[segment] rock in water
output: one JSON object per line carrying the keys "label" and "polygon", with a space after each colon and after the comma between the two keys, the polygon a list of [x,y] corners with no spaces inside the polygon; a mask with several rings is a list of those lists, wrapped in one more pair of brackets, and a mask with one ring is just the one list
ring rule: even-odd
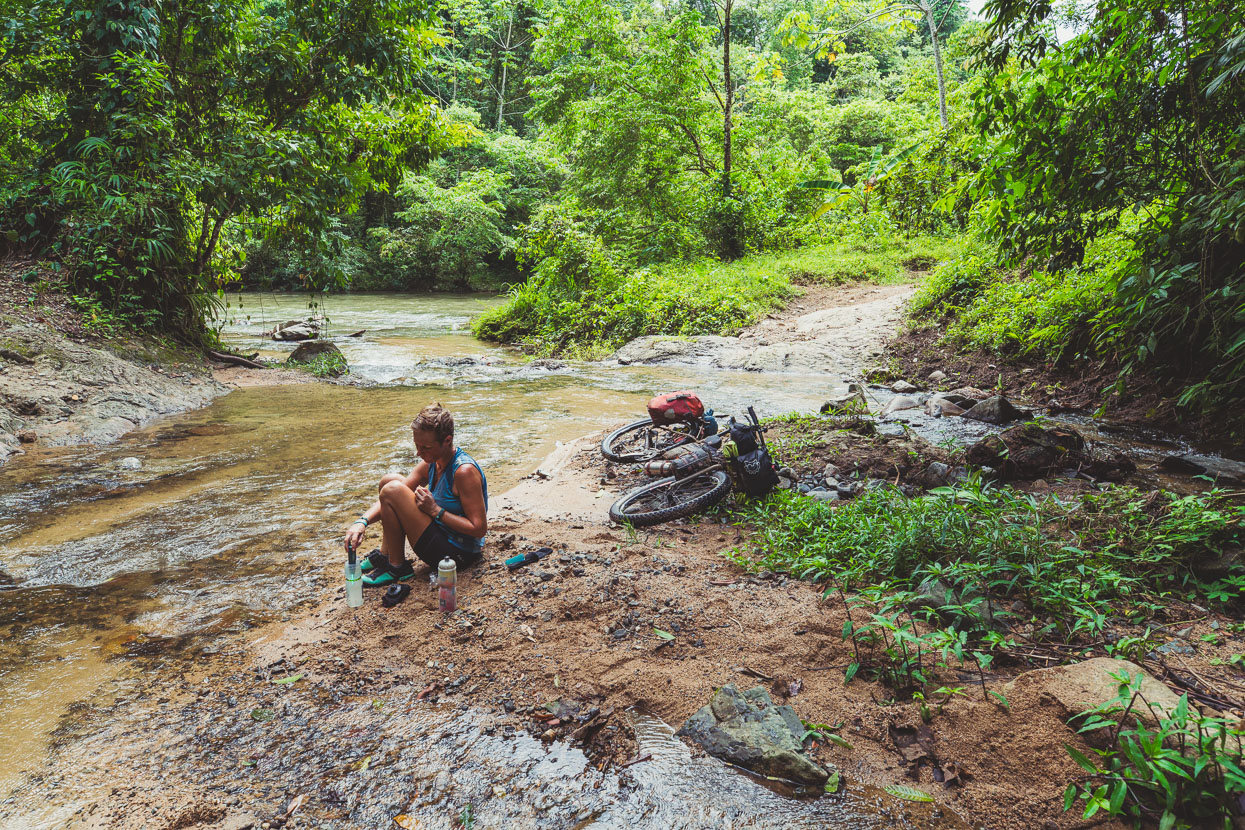
{"label": "rock in water", "polygon": [[296,348],[289,358],[290,362],[303,363],[309,362],[315,358],[328,354],[334,354],[340,357],[342,354],[338,347],[329,341],[314,340],[302,343]]}
{"label": "rock in water", "polygon": [[734,684],[727,684],[716,693],[710,702],[688,719],[678,734],[690,738],[703,747],[710,755],[761,774],[777,777],[805,784],[823,785],[829,777],[829,772],[809,759],[804,753],[801,739],[804,729],[798,717],[790,706],[775,706],[767,691],[760,685],[741,694]]}
{"label": "rock in water", "polygon": [[287,321],[274,329],[272,336],[275,341],[302,341],[317,338],[319,334],[319,326],[313,321]]}
{"label": "rock in water", "polygon": [[890,390],[898,394],[906,394],[913,393],[918,391],[918,387],[909,382],[904,380],[901,380],[894,383]]}
{"label": "rock in water", "polygon": [[1028,415],[1015,407],[1004,396],[996,396],[985,399],[963,413],[962,417],[997,425],[1002,425],[1019,419],[1028,417]]}
{"label": "rock in water", "polygon": [[862,412],[867,411],[867,403],[864,392],[864,387],[854,382],[848,385],[849,392],[847,395],[831,398],[822,405],[819,412],[823,414],[833,414],[845,412]]}
{"label": "rock in water", "polygon": [[925,412],[932,417],[954,416],[963,414],[965,409],[945,397],[940,396],[936,396],[928,399],[925,404]]}
{"label": "rock in water", "polygon": [[1217,457],[1192,454],[1177,456],[1171,456],[1164,459],[1162,463],[1163,468],[1171,471],[1187,473],[1193,475],[1204,475],[1214,479],[1218,485],[1236,485],[1245,484],[1245,463]]}
{"label": "rock in water", "polygon": [[881,415],[884,417],[894,412],[902,410],[918,408],[920,404],[916,399],[908,396],[898,395],[891,399],[883,409]]}

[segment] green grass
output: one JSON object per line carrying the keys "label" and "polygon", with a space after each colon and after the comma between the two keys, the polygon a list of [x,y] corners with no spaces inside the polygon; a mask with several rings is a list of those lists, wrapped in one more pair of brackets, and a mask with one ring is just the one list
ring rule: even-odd
{"label": "green grass", "polygon": [[328,352],[317,355],[307,362],[299,362],[287,361],[287,366],[308,372],[319,378],[338,377],[347,373],[349,368],[344,356],[337,352]]}
{"label": "green grass", "polygon": [[1192,567],[1196,559],[1245,542],[1245,509],[1218,492],[1181,497],[1167,493],[1155,501],[1130,488],[1112,489],[1065,502],[1053,497],[1040,500],[1018,491],[975,484],[962,489],[940,488],[921,498],[908,498],[890,488],[869,491],[837,508],[786,492],[741,508],[737,518],[755,527],[750,548],[735,551],[731,557],[748,567],[769,569],[816,581],[832,581],[850,588],[910,592],[928,579],[939,579],[960,590],[979,592],[1003,603],[1021,599],[1034,614],[1051,619],[1050,635],[1067,641],[1101,634],[1107,614],[1126,617],[1151,614],[1161,599],[1174,596],[1205,604],[1238,606],[1245,595],[1245,568],[1236,569],[1230,577],[1214,583],[1199,582]]}
{"label": "green grass", "polygon": [[1121,275],[1135,265],[1136,250],[1125,236],[1117,234],[1100,238],[1089,248],[1083,265],[1056,272],[1000,268],[996,264],[997,257],[986,249],[975,249],[940,266],[920,288],[909,306],[909,317],[917,323],[942,321],[947,315],[952,318],[946,329],[945,341],[956,346],[1005,354],[1027,354],[1056,361],[1066,357],[1088,357],[1114,354],[1119,333],[1113,301]]}
{"label": "green grass", "polygon": [[752,324],[800,293],[798,286],[866,281],[882,284],[909,280],[909,270],[924,270],[957,253],[963,246],[962,240],[915,236],[908,240],[850,238],[789,251],[751,255],[729,263],[708,260],[668,264],[621,273],[598,252],[574,263],[582,269],[564,275],[538,271],[529,281],[512,287],[508,302],[472,321],[473,332],[482,339],[518,344],[535,353],[595,357],[612,351],[630,340],[645,335],[691,336],[708,334],[731,335]]}

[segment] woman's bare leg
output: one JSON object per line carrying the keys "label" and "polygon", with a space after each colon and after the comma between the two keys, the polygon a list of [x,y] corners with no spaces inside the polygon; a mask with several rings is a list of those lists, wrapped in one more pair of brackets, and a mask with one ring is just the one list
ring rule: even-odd
{"label": "woman's bare leg", "polygon": [[382,479],[380,490],[381,517],[383,532],[381,549],[388,557],[391,565],[400,566],[405,560],[405,541],[409,541],[413,551],[419,538],[433,520],[417,508],[413,491],[405,485],[404,479],[399,475],[389,480]]}

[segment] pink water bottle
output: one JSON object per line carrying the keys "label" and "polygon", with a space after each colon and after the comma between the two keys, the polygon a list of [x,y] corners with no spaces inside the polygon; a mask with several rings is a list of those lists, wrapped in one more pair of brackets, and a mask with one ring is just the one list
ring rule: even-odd
{"label": "pink water bottle", "polygon": [[449,613],[456,610],[456,562],[447,556],[439,563],[438,572],[439,610],[443,613]]}

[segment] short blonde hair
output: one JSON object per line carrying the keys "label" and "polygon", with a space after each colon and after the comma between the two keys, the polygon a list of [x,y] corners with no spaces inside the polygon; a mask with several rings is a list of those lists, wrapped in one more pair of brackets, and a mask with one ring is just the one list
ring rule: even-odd
{"label": "short blonde hair", "polygon": [[438,402],[434,402],[422,409],[412,422],[411,426],[413,431],[431,430],[438,441],[442,441],[446,438],[454,435],[454,420],[452,414]]}

